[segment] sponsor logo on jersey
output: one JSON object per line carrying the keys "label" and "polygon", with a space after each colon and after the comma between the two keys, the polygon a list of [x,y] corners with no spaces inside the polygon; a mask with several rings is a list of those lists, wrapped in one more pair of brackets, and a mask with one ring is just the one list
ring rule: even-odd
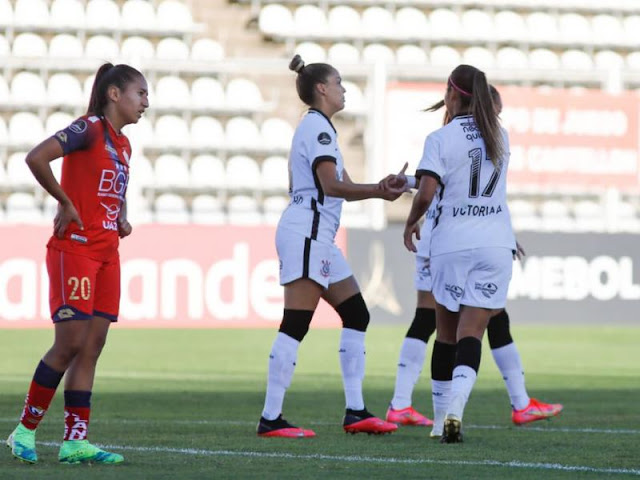
{"label": "sponsor logo on jersey", "polygon": [[79,119],[75,121],[69,126],[69,130],[70,130],[75,133],[80,134],[86,131],[87,127],[87,124],[83,119]]}
{"label": "sponsor logo on jersey", "polygon": [[453,217],[462,216],[468,216],[481,217],[498,214],[503,211],[501,205],[495,206],[488,206],[468,205],[465,207],[453,207]]}
{"label": "sponsor logo on jersey", "polygon": [[329,145],[331,142],[331,138],[328,132],[323,132],[318,135],[317,139],[320,144],[325,145]]}
{"label": "sponsor logo on jersey", "polygon": [[475,283],[475,289],[481,291],[483,295],[487,298],[489,298],[497,292],[498,288],[494,283],[488,282],[484,282],[486,283]]}
{"label": "sponsor logo on jersey", "polygon": [[464,289],[456,285],[449,284],[445,284],[445,291],[449,292],[451,296],[454,300],[457,300],[461,298],[464,292]]}
{"label": "sponsor logo on jersey", "polygon": [[103,221],[103,229],[109,230],[118,231],[117,221],[119,214],[120,210],[120,206],[118,204],[114,204],[108,205],[101,202],[100,205],[104,207],[106,211],[105,215],[107,219]]}
{"label": "sponsor logo on jersey", "polygon": [[330,261],[326,260],[322,260],[322,267],[320,271],[321,275],[326,278],[327,277],[329,277],[330,273]]}
{"label": "sponsor logo on jersey", "polygon": [[74,233],[75,234],[71,234],[70,239],[78,242],[81,243],[86,244],[88,240],[87,237],[79,235]]}
{"label": "sponsor logo on jersey", "polygon": [[68,139],[66,132],[62,131],[60,131],[55,134],[55,135],[61,142],[66,143]]}
{"label": "sponsor logo on jersey", "polygon": [[[103,169],[98,187],[98,196],[102,197],[106,196],[123,200],[126,189],[128,180],[128,176],[125,170],[125,167],[114,170],[108,169]],[[118,167],[122,167],[119,163]]]}

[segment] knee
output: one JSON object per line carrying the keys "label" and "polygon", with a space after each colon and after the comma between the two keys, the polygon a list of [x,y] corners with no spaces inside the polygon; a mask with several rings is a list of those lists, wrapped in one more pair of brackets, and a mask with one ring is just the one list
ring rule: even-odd
{"label": "knee", "polygon": [[343,327],[363,332],[366,331],[370,318],[369,312],[361,293],[357,293],[343,302],[335,308],[342,321]]}
{"label": "knee", "polygon": [[492,350],[498,348],[508,345],[513,342],[510,332],[509,317],[505,309],[504,309],[490,319],[487,330],[489,343]]}
{"label": "knee", "polygon": [[285,309],[284,312],[282,321],[279,328],[279,332],[283,333],[293,338],[299,342],[301,342],[307,333],[313,316],[314,311],[308,310],[301,310]]}

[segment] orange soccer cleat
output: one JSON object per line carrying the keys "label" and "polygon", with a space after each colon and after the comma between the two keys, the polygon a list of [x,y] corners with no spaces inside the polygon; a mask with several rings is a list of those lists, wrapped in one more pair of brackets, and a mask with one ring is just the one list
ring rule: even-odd
{"label": "orange soccer cleat", "polygon": [[315,437],[315,432],[311,430],[299,428],[291,424],[280,415],[274,420],[268,420],[261,416],[257,429],[258,436],[265,437],[296,438],[306,438]]}
{"label": "orange soccer cleat", "polygon": [[386,421],[389,422],[400,425],[423,426],[427,427],[433,425],[433,421],[418,412],[410,406],[403,409],[395,410],[390,405],[386,413]]}
{"label": "orange soccer cleat", "polygon": [[514,424],[521,425],[540,420],[556,416],[563,410],[563,404],[549,404],[541,402],[531,397],[529,404],[524,409],[518,410],[512,410],[512,420]]}
{"label": "orange soccer cleat", "polygon": [[343,427],[346,433],[356,434],[357,433],[381,434],[391,433],[399,428],[395,424],[383,420],[374,416],[365,409],[361,410],[357,410],[347,409],[346,412],[343,423]]}

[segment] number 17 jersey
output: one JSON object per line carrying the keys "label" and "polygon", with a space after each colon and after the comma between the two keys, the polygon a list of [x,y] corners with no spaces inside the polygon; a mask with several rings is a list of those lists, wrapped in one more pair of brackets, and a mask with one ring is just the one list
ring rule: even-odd
{"label": "number 17 jersey", "polygon": [[440,183],[437,192],[437,205],[433,223],[430,251],[431,256],[476,248],[495,247],[515,248],[515,238],[513,233],[506,195],[506,180],[509,155],[508,138],[506,132],[502,130],[505,153],[495,166],[487,156],[485,143],[472,116],[457,116],[450,123],[430,134],[425,141],[423,156],[419,164],[416,175],[420,176],[425,175],[434,177]]}

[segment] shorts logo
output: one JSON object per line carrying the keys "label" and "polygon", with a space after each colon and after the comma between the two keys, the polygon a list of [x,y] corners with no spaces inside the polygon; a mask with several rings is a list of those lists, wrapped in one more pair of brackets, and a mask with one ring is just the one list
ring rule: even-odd
{"label": "shorts logo", "polygon": [[78,119],[69,126],[69,130],[70,130],[75,133],[80,134],[87,130],[87,124],[84,120],[80,119]]}
{"label": "shorts logo", "polygon": [[61,142],[66,143],[68,139],[66,132],[62,131],[60,131],[55,134],[55,135]]}
{"label": "shorts logo", "polygon": [[302,204],[303,200],[303,197],[300,195],[295,195],[293,198],[292,202],[297,205]]}
{"label": "shorts logo", "polygon": [[326,260],[322,260],[322,267],[320,271],[320,273],[324,278],[329,277],[330,273],[330,261]]}
{"label": "shorts logo", "polygon": [[330,135],[327,132],[323,132],[319,134],[317,138],[318,142],[323,145],[328,145],[331,143],[331,139]]}
{"label": "shorts logo", "polygon": [[479,284],[481,283],[475,283],[475,290],[480,290],[482,293],[486,298],[490,298],[491,296],[497,292],[498,288],[495,284],[490,282]]}
{"label": "shorts logo", "polygon": [[464,292],[464,290],[460,287],[456,285],[446,284],[445,285],[445,290],[450,293],[451,297],[455,300],[457,300],[461,298]]}
{"label": "shorts logo", "polygon": [[75,315],[74,311],[70,308],[65,308],[60,310],[59,310],[56,316],[58,319],[63,320],[71,318]]}
{"label": "shorts logo", "polygon": [[42,417],[46,410],[40,407],[30,405],[29,404],[28,409],[31,415],[35,417]]}

